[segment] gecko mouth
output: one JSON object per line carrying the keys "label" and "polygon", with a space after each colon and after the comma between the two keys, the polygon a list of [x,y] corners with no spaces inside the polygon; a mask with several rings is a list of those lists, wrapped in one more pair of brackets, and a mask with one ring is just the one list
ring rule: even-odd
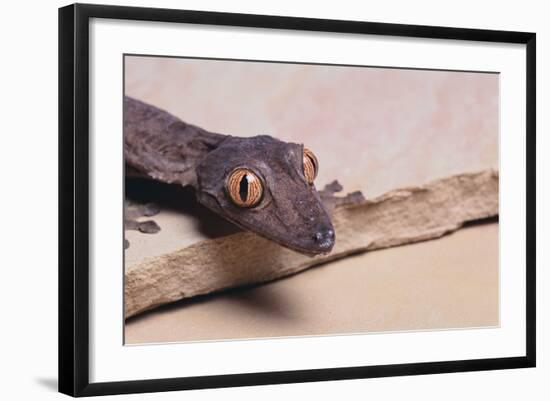
{"label": "gecko mouth", "polygon": [[276,239],[264,237],[262,234],[257,234],[272,241],[283,247],[284,247],[308,256],[325,255],[330,253],[335,243],[335,240],[326,240],[322,242],[317,244],[313,247],[304,247],[297,245],[283,242]]}
{"label": "gecko mouth", "polygon": [[327,254],[331,251],[335,243],[335,234],[332,227],[320,229],[315,232],[315,234],[311,235],[307,245],[300,245],[293,242],[289,242],[275,237],[271,237],[247,226],[226,215],[223,215],[224,218],[242,229],[246,231],[252,232],[261,237],[276,243],[281,246],[309,256],[313,256]]}
{"label": "gecko mouth", "polygon": [[332,228],[325,230],[326,234],[320,239],[319,232],[312,236],[312,242],[306,246],[299,245],[295,243],[287,242],[278,238],[270,237],[256,231],[252,231],[251,229],[234,222],[238,226],[248,231],[253,232],[261,237],[269,240],[283,247],[308,256],[325,255],[331,252],[336,240],[334,235],[334,231]]}

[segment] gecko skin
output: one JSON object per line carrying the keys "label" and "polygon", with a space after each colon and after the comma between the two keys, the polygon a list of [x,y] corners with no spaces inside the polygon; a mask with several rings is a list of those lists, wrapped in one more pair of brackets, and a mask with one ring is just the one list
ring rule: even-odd
{"label": "gecko skin", "polygon": [[161,182],[193,187],[198,202],[240,227],[294,250],[312,255],[330,252],[335,242],[335,233],[330,218],[314,185],[306,176],[304,145],[285,142],[266,135],[244,138],[209,132],[199,127],[188,124],[160,109],[129,97],[124,98],[124,150],[127,176],[140,175]]}

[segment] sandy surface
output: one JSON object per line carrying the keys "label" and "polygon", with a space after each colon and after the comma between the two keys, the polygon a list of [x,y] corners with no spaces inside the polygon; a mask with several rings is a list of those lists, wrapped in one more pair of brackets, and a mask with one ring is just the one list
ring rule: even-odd
{"label": "sandy surface", "polygon": [[498,224],[494,223],[465,228],[441,239],[358,255],[311,269],[297,275],[253,288],[233,291],[177,303],[129,320],[126,325],[126,343],[132,343],[288,336],[313,335],[339,333],[493,326],[499,324],[498,281]]}
{"label": "sandy surface", "polygon": [[[336,178],[342,183],[345,191],[361,190],[369,198],[395,188],[419,184],[453,174],[498,167],[498,75],[473,73],[230,62],[166,58],[126,57],[126,94],[160,107],[187,121],[213,131],[240,136],[269,134],[288,141],[303,143],[315,152],[320,162],[320,173],[316,181],[318,189]],[[268,285],[179,303],[153,311],[131,320],[126,325],[126,340],[130,343],[321,334],[349,332],[488,326],[498,324],[498,224],[467,228],[440,240],[374,252],[331,263]],[[171,193],[171,189],[162,194],[163,211],[155,219],[163,230],[157,235],[127,232],[131,247],[125,252],[126,270],[147,257],[163,254],[200,240],[230,233],[234,227],[193,203],[193,196]],[[157,190],[144,191],[154,200],[160,196]]]}

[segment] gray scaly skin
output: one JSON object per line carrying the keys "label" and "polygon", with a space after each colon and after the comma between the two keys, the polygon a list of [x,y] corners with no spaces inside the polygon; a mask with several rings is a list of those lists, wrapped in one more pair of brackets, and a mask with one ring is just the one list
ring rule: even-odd
{"label": "gray scaly skin", "polygon": [[[313,184],[308,183],[304,175],[303,159],[304,145],[284,142],[267,135],[244,138],[213,133],[184,122],[160,109],[129,97],[124,98],[124,151],[127,176],[138,175],[166,183],[193,187],[198,202],[240,227],[253,232],[288,248],[311,255],[331,252],[335,242],[334,227],[320,196],[329,198],[342,187],[336,182],[329,185],[319,193]],[[249,208],[240,207],[230,200],[226,187],[227,175],[236,168],[245,168],[254,172],[263,183],[263,197],[257,206]],[[128,229],[138,229],[145,232],[157,232],[159,227],[153,222],[145,222],[143,229],[127,215]],[[362,199],[361,194],[354,193],[352,199]]]}

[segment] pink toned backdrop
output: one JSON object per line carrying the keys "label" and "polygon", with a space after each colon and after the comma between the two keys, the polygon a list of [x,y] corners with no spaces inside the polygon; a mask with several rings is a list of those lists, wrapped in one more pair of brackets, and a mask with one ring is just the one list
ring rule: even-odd
{"label": "pink toned backdrop", "polygon": [[396,187],[419,183],[449,174],[498,166],[498,106],[499,76],[495,74],[329,66],[141,57],[126,57],[126,94],[161,107],[187,121],[213,131],[240,136],[269,134],[284,140],[304,143],[316,153],[321,164],[317,187],[337,178],[344,184],[345,190],[361,189],[368,196],[376,195]]}

